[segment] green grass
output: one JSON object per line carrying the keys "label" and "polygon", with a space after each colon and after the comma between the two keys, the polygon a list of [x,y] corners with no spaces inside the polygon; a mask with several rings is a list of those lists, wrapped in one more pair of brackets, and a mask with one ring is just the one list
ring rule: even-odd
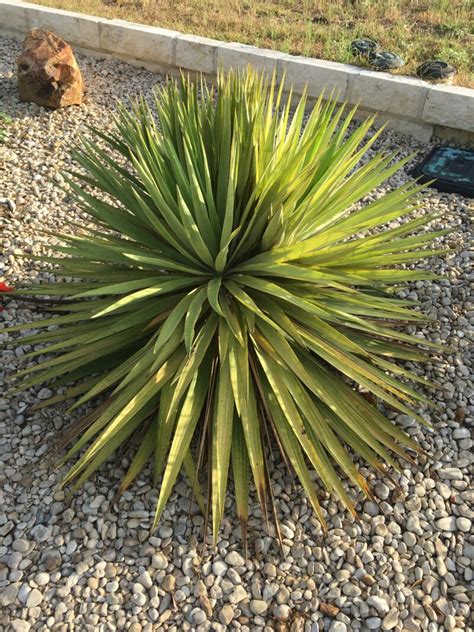
{"label": "green grass", "polygon": [[472,51],[473,29],[471,0],[386,0],[382,2],[374,0],[225,0],[135,0],[37,0],[39,4],[112,18],[117,18],[169,28],[228,41],[237,41],[287,52],[342,62],[356,63],[348,50],[350,42],[357,37],[369,37],[375,39],[382,49],[400,54],[407,62],[399,73],[414,75],[418,65],[427,59],[441,58],[457,67],[456,84],[474,87]]}

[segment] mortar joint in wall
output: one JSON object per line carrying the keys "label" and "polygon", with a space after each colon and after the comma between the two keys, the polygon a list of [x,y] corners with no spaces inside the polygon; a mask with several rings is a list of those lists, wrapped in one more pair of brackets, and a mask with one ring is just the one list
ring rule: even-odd
{"label": "mortar joint in wall", "polygon": [[177,64],[177,37],[175,36],[173,36],[172,41],[172,66],[176,66]]}
{"label": "mortar joint in wall", "polygon": [[429,86],[425,86],[423,92],[421,99],[420,97],[420,102],[418,107],[417,116],[416,118],[420,121],[423,121],[423,114],[424,108],[429,92]]}
{"label": "mortar joint in wall", "polygon": [[352,73],[348,74],[347,81],[345,99],[346,102],[351,103],[351,98],[353,87],[353,85],[359,73],[358,72],[356,73]]}

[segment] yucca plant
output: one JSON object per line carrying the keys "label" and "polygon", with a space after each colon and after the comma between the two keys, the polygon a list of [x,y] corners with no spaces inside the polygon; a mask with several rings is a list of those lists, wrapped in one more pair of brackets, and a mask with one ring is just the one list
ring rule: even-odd
{"label": "yucca plant", "polygon": [[[83,169],[69,177],[70,191],[91,222],[60,238],[65,245],[53,247],[66,257],[43,258],[57,266],[57,274],[74,280],[16,290],[31,296],[49,295],[50,305],[62,315],[29,324],[48,331],[22,339],[21,343],[48,344],[49,358],[21,372],[23,389],[45,382],[72,387],[47,403],[75,397],[71,410],[96,401],[88,415],[73,425],[66,438],[74,443],[63,460],[81,454],[63,482],[79,485],[134,436],[140,441],[119,491],[125,490],[150,459],[159,491],[155,523],[159,520],[181,469],[185,469],[200,503],[206,502],[198,486],[207,470],[208,491],[207,506],[215,539],[223,516],[231,468],[237,509],[245,535],[251,475],[264,516],[272,494],[267,463],[270,451],[278,449],[284,462],[294,471],[318,516],[324,522],[312,471],[316,472],[320,485],[337,495],[353,514],[355,510],[341,479],[347,477],[369,496],[371,490],[353,460],[352,451],[385,477],[387,464],[397,468],[397,456],[409,460],[406,450],[420,451],[418,445],[364,397],[364,390],[389,407],[424,421],[410,406],[430,403],[406,381],[427,382],[396,364],[397,360],[421,361],[437,345],[403,331],[403,324],[420,322],[422,315],[394,296],[394,287],[433,275],[410,264],[441,251],[424,247],[446,231],[416,233],[433,217],[427,215],[386,226],[419,208],[421,187],[411,182],[385,194],[367,196],[405,163],[381,152],[366,157],[381,131],[371,132],[372,117],[350,132],[354,113],[320,98],[305,123],[305,96],[291,114],[290,99],[282,106],[282,87],[249,70],[242,74],[220,74],[217,91],[187,78],[159,89],[152,110],[142,98],[131,110],[119,107],[113,134],[95,130],[99,143],[84,140],[74,156]],[[46,354],[43,347],[29,354],[29,358]]]}

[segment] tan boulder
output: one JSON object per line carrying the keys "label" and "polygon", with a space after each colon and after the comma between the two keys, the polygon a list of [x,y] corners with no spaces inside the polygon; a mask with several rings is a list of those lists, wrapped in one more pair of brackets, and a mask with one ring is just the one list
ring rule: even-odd
{"label": "tan boulder", "polygon": [[70,45],[54,33],[43,29],[33,28],[28,33],[24,41],[22,51],[17,60],[19,98],[23,101],[33,102],[46,107],[57,108],[82,103],[84,88],[83,79]]}

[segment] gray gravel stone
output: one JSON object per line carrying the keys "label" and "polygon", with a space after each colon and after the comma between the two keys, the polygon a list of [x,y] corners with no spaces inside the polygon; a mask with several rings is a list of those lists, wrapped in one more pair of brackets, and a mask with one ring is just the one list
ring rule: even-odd
{"label": "gray gravel stone", "polygon": [[34,527],[31,531],[31,535],[36,542],[44,542],[48,540],[51,536],[52,530],[52,526],[48,526],[40,524]]}
{"label": "gray gravel stone", "polygon": [[54,392],[47,388],[41,388],[41,389],[38,393],[38,398],[42,400],[46,400],[52,397]]}
{"label": "gray gravel stone", "polygon": [[22,554],[23,554],[29,551],[30,547],[30,543],[29,541],[25,539],[20,538],[14,541],[13,540],[12,549]]}
{"label": "gray gravel stone", "polygon": [[192,621],[197,625],[200,625],[204,623],[207,619],[205,612],[201,609],[199,608],[195,608],[191,613],[191,617]]}
{"label": "gray gravel stone", "polygon": [[370,617],[365,620],[365,623],[370,630],[380,630],[382,625],[382,619],[379,617]]}
{"label": "gray gravel stone", "polygon": [[60,566],[62,561],[60,552],[54,549],[45,549],[41,556],[41,562],[44,567],[47,571],[52,571],[56,569]]}
{"label": "gray gravel stone", "polygon": [[17,582],[11,583],[3,587],[0,591],[0,606],[4,607],[8,606],[14,603],[17,597],[20,586]]}

